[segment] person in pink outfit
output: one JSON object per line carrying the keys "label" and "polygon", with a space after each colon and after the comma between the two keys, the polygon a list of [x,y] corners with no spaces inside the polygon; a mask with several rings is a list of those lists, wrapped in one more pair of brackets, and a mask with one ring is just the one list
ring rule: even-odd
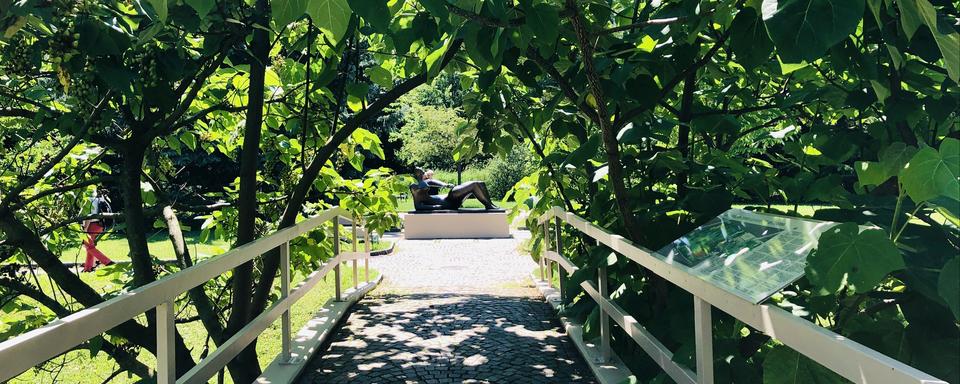
{"label": "person in pink outfit", "polygon": [[[92,272],[95,267],[94,262],[95,258],[101,265],[109,265],[113,263],[103,252],[96,248],[97,237],[103,233],[105,229],[102,221],[98,219],[91,219],[83,221],[83,230],[88,234],[88,239],[82,243],[86,251],[86,257],[83,272]],[[105,192],[98,194],[97,190],[95,189],[90,199],[92,205],[91,214],[95,214],[111,213],[109,198]]]}

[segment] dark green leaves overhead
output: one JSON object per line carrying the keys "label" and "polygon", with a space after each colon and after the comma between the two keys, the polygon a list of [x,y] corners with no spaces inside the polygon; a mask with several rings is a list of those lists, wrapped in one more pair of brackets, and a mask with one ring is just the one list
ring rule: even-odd
{"label": "dark green leaves overhead", "polygon": [[753,8],[747,7],[740,11],[734,19],[730,28],[730,43],[731,49],[736,56],[737,62],[749,70],[767,61],[773,51],[773,44],[768,35],[766,27],[757,11]]}
{"label": "dark green leaves overhead", "polygon": [[796,63],[803,61],[812,61],[822,56],[827,50],[855,31],[864,13],[865,5],[864,0],[763,0],[763,20],[783,62]]}
{"label": "dark green leaves overhead", "polygon": [[899,251],[883,230],[877,229],[866,229],[862,231],[855,223],[843,223],[829,229],[821,235],[817,248],[807,259],[806,275],[813,284],[828,293],[837,292],[844,283],[861,293],[869,291],[890,272],[904,268],[904,263]]}
{"label": "dark green leaves overhead", "polygon": [[430,13],[434,16],[442,19],[446,19],[449,13],[445,5],[447,1],[443,0],[421,0],[419,3]]}
{"label": "dark green leaves overhead", "polygon": [[209,12],[216,6],[215,0],[185,0],[184,2],[188,5],[194,9],[198,16],[198,17],[202,19],[206,17]]}
{"label": "dark green leaves overhead", "polygon": [[929,0],[904,0],[896,2],[899,6],[901,25],[908,39],[912,39],[920,27],[924,25],[929,29],[937,46],[940,50],[947,70],[951,79],[955,81],[960,81],[960,34],[947,18],[939,17],[936,10]]}
{"label": "dark green leaves overhead", "polygon": [[87,20],[79,24],[78,30],[80,34],[79,48],[91,56],[112,55],[117,55],[128,48],[130,44],[129,36],[99,21],[93,20]]}

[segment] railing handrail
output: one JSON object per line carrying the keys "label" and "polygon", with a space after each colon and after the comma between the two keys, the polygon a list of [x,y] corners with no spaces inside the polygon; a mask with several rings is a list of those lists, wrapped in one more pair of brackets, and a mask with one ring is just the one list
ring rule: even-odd
{"label": "railing handrail", "polygon": [[[652,256],[653,252],[555,205],[537,219],[545,233],[549,235],[549,220],[553,218],[565,222],[586,235],[690,293],[694,296],[697,340],[697,373],[671,360],[672,354],[641,325],[588,280],[581,284],[587,294],[597,302],[601,309],[601,319],[610,316],[678,383],[712,383],[712,330],[710,322],[710,306],[714,306],[752,327],[764,333],[849,380],[860,383],[942,383],[946,382],[784,310],[776,305],[754,304]],[[562,250],[550,251],[547,245],[544,259],[555,261],[570,274],[578,267],[561,254]],[[556,244],[560,244],[559,230]],[[551,243],[547,236],[546,244]],[[700,325],[702,319],[707,323]]]}
{"label": "railing handrail", "polygon": [[[8,380],[43,362],[68,351],[76,346],[154,308],[162,308],[167,303],[171,303],[180,295],[238,266],[287,243],[291,240],[318,227],[326,221],[341,217],[353,223],[352,215],[341,207],[335,206],[305,220],[214,257],[201,261],[194,265],[91,307],[83,309],[70,315],[0,343],[0,383]],[[334,263],[328,263],[310,277],[322,271],[325,275]],[[317,279],[309,279],[302,284],[312,282],[307,288],[312,287]],[[339,252],[335,252],[337,258],[333,260],[340,264]],[[293,301],[284,304],[287,310]],[[351,254],[352,260],[356,260],[357,254]],[[160,341],[158,336],[158,348],[162,348]],[[277,304],[267,310],[272,311]]]}

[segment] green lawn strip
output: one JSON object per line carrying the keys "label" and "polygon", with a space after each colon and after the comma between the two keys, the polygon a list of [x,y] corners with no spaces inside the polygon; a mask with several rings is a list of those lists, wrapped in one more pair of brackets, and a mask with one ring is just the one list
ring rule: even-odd
{"label": "green lawn strip", "polygon": [[[193,256],[202,258],[222,254],[231,248],[226,241],[214,240],[204,243],[199,241],[201,232],[189,232],[184,234],[185,240]],[[111,233],[101,238],[97,244],[97,248],[113,261],[129,261],[129,248],[127,240],[119,233]],[[165,260],[174,260],[175,256],[172,245],[165,231],[160,231],[151,234],[148,240],[148,246],[152,256]],[[85,252],[79,240],[75,246],[64,251],[59,259],[64,262],[74,262],[83,263],[85,259]]]}
{"label": "green lawn strip", "polygon": [[[92,357],[86,348],[69,352],[52,360],[48,367],[56,366],[57,374],[35,368],[11,380],[10,383],[48,383],[53,382],[76,383],[103,383],[116,369],[116,365],[104,352]],[[291,310],[291,325],[294,333],[302,327],[326,302],[334,297],[334,274],[331,272],[299,301],[294,304]],[[262,370],[279,354],[281,346],[280,333],[281,325],[278,319],[260,335],[257,348]],[[215,349],[214,344],[207,339],[207,332],[199,321],[176,325],[178,330],[193,353],[194,358],[197,362],[204,351],[204,346],[208,345],[211,351]],[[118,285],[103,274],[81,274],[82,279],[99,291],[115,291]],[[353,287],[353,270],[347,262],[346,267],[342,269],[341,284],[343,291]],[[149,367],[155,366],[155,357],[149,351],[140,351],[139,360]],[[178,318],[190,318],[196,313],[191,307],[178,309]],[[127,383],[136,381],[123,373],[112,379],[109,383]],[[304,279],[305,275],[298,273],[292,278],[291,287]],[[364,270],[361,262],[358,270],[360,282],[364,281]],[[44,276],[37,276],[43,286],[50,286]],[[0,314],[0,319],[16,321],[10,315]],[[376,270],[370,270],[371,281],[379,275]],[[143,324],[146,319],[142,316],[137,319]],[[228,374],[225,382],[232,382]]]}
{"label": "green lawn strip", "polygon": [[[228,242],[220,240],[214,240],[204,243],[199,241],[200,237],[199,232],[185,233],[185,240],[190,250],[190,254],[196,259],[201,259],[222,254],[226,252],[231,248]],[[126,239],[119,234],[112,234],[102,238],[96,246],[113,261],[129,261],[129,247]],[[171,242],[165,232],[160,232],[152,235],[148,240],[148,245],[151,255],[162,260],[176,260]],[[73,247],[61,253],[60,261],[67,263],[84,263],[86,253],[79,242]],[[373,241],[370,249],[374,251],[390,248],[390,242]]]}

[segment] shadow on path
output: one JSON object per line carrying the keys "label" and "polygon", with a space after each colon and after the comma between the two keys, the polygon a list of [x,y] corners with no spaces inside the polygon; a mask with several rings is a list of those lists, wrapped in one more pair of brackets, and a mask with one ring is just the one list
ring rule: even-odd
{"label": "shadow on path", "polygon": [[354,307],[348,320],[332,341],[328,350],[309,363],[300,378],[299,383],[384,383],[407,382],[434,383],[591,383],[596,381],[573,344],[561,330],[551,307],[540,298],[517,294],[434,293],[430,294],[386,294],[364,298]]}

